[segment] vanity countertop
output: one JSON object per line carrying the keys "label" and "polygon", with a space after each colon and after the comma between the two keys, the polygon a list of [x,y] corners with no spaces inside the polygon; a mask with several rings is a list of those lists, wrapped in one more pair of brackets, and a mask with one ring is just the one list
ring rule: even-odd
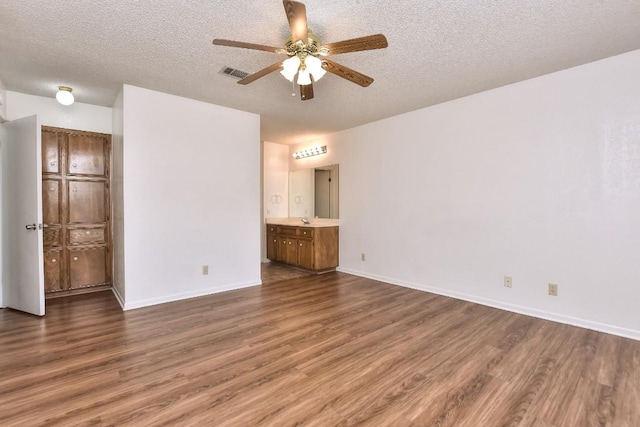
{"label": "vanity countertop", "polygon": [[339,226],[339,219],[315,218],[308,218],[311,224],[305,224],[302,222],[302,218],[294,218],[288,217],[286,218],[266,218],[264,223],[275,225],[295,226],[306,227],[312,227],[316,228],[321,227],[332,227]]}

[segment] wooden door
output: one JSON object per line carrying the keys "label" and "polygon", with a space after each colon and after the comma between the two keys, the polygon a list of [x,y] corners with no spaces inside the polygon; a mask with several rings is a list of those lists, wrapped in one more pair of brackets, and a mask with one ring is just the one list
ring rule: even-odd
{"label": "wooden door", "polygon": [[45,277],[45,290],[49,296],[76,292],[93,288],[102,288],[111,285],[111,279],[109,163],[111,136],[106,134],[47,127],[42,127],[43,194]]}

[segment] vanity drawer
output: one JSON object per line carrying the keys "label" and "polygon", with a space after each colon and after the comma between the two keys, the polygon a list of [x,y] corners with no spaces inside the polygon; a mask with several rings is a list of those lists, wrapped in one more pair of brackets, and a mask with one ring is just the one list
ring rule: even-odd
{"label": "vanity drawer", "polygon": [[285,226],[279,226],[278,229],[278,234],[282,235],[291,236],[296,236],[297,234],[297,227]]}
{"label": "vanity drawer", "polygon": [[272,234],[278,233],[277,232],[277,227],[278,226],[274,225],[267,224],[267,233]]}
{"label": "vanity drawer", "polygon": [[301,227],[297,229],[297,235],[301,237],[307,237],[312,238],[314,234],[314,232],[313,228],[309,227]]}
{"label": "vanity drawer", "polygon": [[77,244],[83,244],[94,243],[101,244],[105,242],[105,230],[102,228],[94,228],[90,229],[72,229],[68,231],[68,244],[72,245]]}

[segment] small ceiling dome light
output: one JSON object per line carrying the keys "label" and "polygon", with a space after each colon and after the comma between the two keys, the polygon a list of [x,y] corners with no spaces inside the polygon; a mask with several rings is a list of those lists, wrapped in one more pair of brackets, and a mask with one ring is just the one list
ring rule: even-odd
{"label": "small ceiling dome light", "polygon": [[74,102],[74,97],[72,93],[72,89],[71,87],[63,86],[59,86],[59,90],[56,94],[56,100],[61,104],[67,106],[72,105]]}

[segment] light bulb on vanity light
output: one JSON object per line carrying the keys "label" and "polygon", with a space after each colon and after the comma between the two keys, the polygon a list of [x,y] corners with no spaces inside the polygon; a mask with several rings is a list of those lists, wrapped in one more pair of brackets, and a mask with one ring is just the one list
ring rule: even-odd
{"label": "light bulb on vanity light", "polygon": [[72,88],[65,86],[59,86],[58,91],[56,94],[56,100],[61,104],[67,106],[72,105],[74,102],[74,97],[72,93]]}
{"label": "light bulb on vanity light", "polygon": [[310,157],[327,153],[327,146],[325,145],[323,146],[319,146],[310,148],[300,151],[293,153],[292,157],[298,160],[303,158]]}

